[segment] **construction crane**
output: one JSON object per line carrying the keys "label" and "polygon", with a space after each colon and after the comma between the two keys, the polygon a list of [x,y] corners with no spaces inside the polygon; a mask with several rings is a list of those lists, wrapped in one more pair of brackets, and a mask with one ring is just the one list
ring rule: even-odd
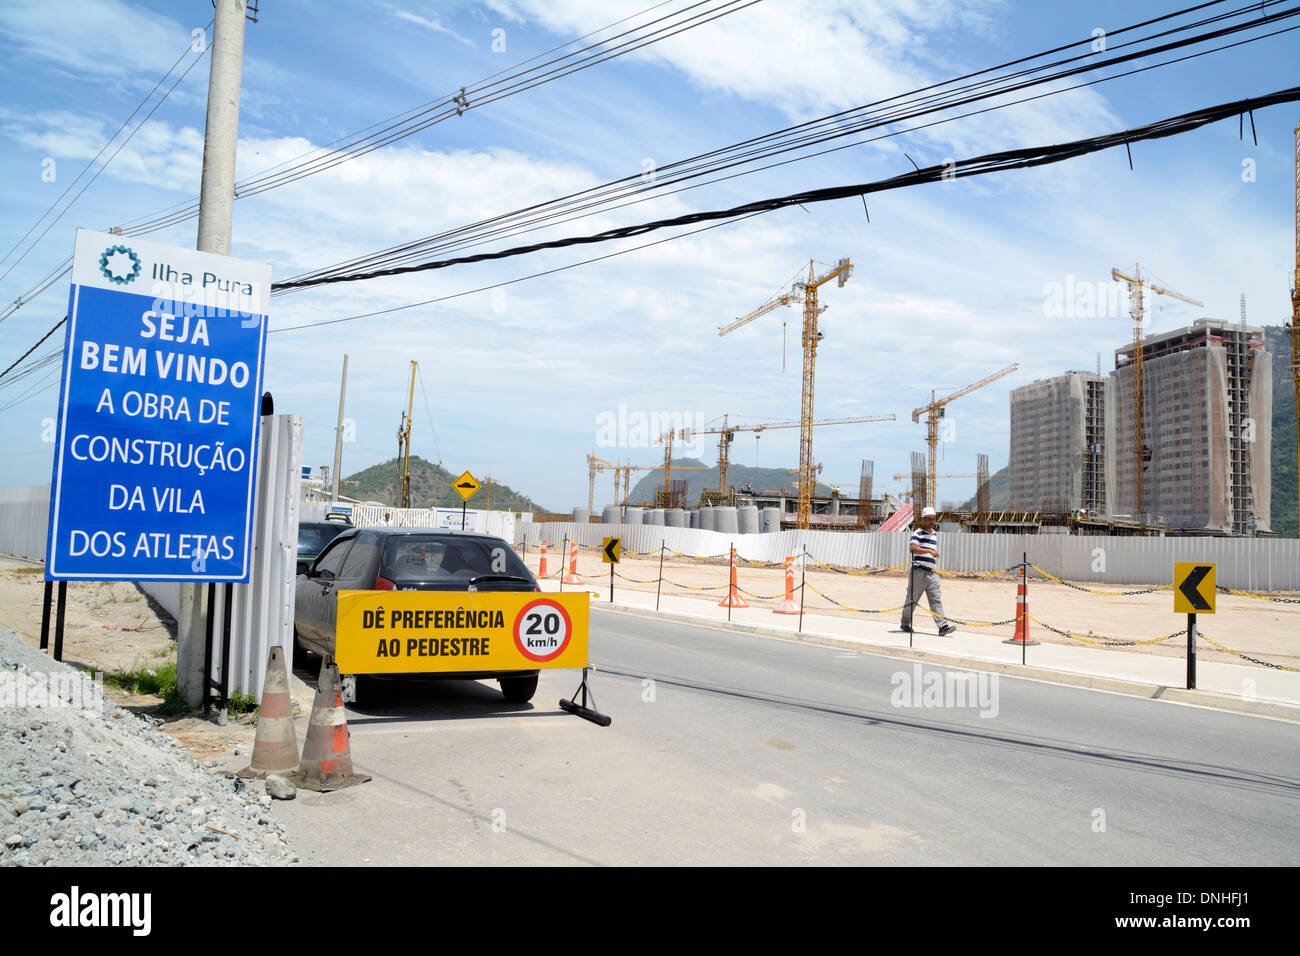
{"label": "construction crane", "polygon": [[489,474],[485,479],[483,483],[486,490],[486,501],[485,510],[491,511],[491,497],[493,484],[500,484],[499,480],[495,479]]}
{"label": "construction crane", "polygon": [[[1295,206],[1296,230],[1295,269],[1291,291],[1292,313],[1292,320],[1289,332],[1292,338],[1292,356],[1291,367],[1296,400],[1297,450],[1297,476],[1300,476],[1300,124],[1294,129],[1295,147]],[[1300,519],[1300,482],[1297,484],[1297,518]]]}
{"label": "construction crane", "polygon": [[[594,510],[594,492],[596,475],[599,470],[605,470],[599,466],[614,467],[610,462],[597,457],[592,453],[588,453],[587,458],[589,473],[588,514]],[[616,471],[615,480],[615,497],[617,500],[617,484],[618,476]]]}
{"label": "construction crane", "polygon": [[413,395],[418,362],[411,360],[410,365],[410,381],[408,407],[403,413],[397,434],[398,442],[398,459],[402,465],[401,508],[409,508],[409,468],[411,427],[413,407]]}
{"label": "construction crane", "polygon": [[937,498],[937,453],[939,420],[945,416],[945,405],[1003,377],[1018,369],[1018,364],[1013,364],[989,376],[963,388],[941,399],[936,399],[933,389],[930,403],[913,410],[911,417],[914,423],[919,421],[922,414],[926,415],[928,455],[927,482],[924,506],[935,507]]}
{"label": "construction crane", "polygon": [[838,286],[842,288],[852,274],[853,267],[849,257],[838,259],[834,268],[820,276],[815,276],[815,263],[810,259],[807,281],[795,282],[790,292],[779,295],[752,312],[719,329],[719,335],[723,336],[775,309],[799,301],[804,304],[804,317],[802,334],[803,362],[801,401],[799,466],[800,470],[798,517],[798,527],[806,530],[809,526],[813,485],[812,442],[816,348],[823,335],[817,328],[818,317],[827,307],[819,305],[818,288],[833,279],[838,279]]}
{"label": "construction crane", "polygon": [[1126,282],[1131,301],[1131,311],[1134,333],[1134,342],[1131,360],[1133,371],[1133,439],[1134,461],[1134,498],[1132,511],[1135,518],[1141,522],[1144,511],[1144,471],[1151,454],[1145,440],[1142,328],[1144,312],[1143,288],[1149,289],[1155,294],[1166,295],[1198,307],[1204,306],[1202,302],[1156,285],[1141,277],[1140,264],[1135,264],[1133,276],[1125,275],[1117,269],[1112,269],[1112,279]]}
{"label": "construction crane", "polygon": [[[758,433],[768,429],[778,429],[798,427],[802,424],[797,420],[773,422],[744,426],[729,426],[728,415],[724,413],[722,427],[713,429],[685,429],[680,436],[683,441],[690,441],[695,434],[719,434],[718,468],[719,472],[719,495],[727,495],[727,479],[729,464],[729,449],[736,432],[747,431]],[[886,416],[873,416],[826,419],[813,422],[814,426],[822,426],[889,421],[896,421],[896,416],[891,414]]]}
{"label": "construction crane", "polygon": [[[619,488],[622,483],[622,504],[627,505],[630,492],[630,475],[632,471],[658,471],[661,465],[634,465],[629,462],[623,463],[611,463],[590,454],[587,457],[588,461],[590,482],[589,497],[589,510],[594,511],[594,476],[599,471],[614,471],[614,505],[620,502]],[[676,471],[700,471],[709,469],[699,466],[682,466],[678,465]]]}

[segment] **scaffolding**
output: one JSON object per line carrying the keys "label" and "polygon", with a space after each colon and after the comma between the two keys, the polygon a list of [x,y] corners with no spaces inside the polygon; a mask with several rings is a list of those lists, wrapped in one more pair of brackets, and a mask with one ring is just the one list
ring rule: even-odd
{"label": "scaffolding", "polygon": [[870,460],[862,460],[861,466],[858,501],[858,526],[862,531],[870,530],[872,520],[871,507],[871,500],[873,485],[874,462]]}
{"label": "scaffolding", "polygon": [[1090,514],[1102,515],[1106,513],[1104,456],[1105,452],[1105,381],[1097,377],[1086,382],[1083,462],[1081,480],[1081,499],[1079,507]]}
{"label": "scaffolding", "polygon": [[926,454],[919,452],[911,452],[912,501],[914,513],[918,515],[926,500],[926,475],[927,471]]}
{"label": "scaffolding", "polygon": [[[1270,531],[1271,376],[1260,329],[1204,318],[1190,326],[1145,338],[1141,344],[1146,386],[1145,423],[1147,450],[1143,467],[1144,513],[1134,514],[1132,489],[1135,465],[1131,444],[1133,343],[1119,351],[1108,394],[1105,443],[1112,450],[1106,464],[1106,491],[1111,514],[1143,521],[1161,520],[1167,527],[1197,533],[1249,535]],[[1264,409],[1257,418],[1250,411]]]}
{"label": "scaffolding", "polygon": [[1012,509],[1064,513],[1085,509],[1101,511],[1104,506],[1104,433],[1105,393],[1103,380],[1092,372],[1070,371],[1060,376],[1036,381],[1010,392],[1009,504]]}

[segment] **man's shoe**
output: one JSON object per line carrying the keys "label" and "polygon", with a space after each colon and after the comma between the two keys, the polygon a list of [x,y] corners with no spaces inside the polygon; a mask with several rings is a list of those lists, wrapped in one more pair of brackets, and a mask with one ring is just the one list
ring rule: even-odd
{"label": "man's shoe", "polygon": [[905,633],[912,633],[912,627],[908,625],[900,625],[900,630]]}
{"label": "man's shoe", "polygon": [[945,636],[955,631],[956,627],[950,624],[947,624],[940,628],[939,633],[940,636]]}

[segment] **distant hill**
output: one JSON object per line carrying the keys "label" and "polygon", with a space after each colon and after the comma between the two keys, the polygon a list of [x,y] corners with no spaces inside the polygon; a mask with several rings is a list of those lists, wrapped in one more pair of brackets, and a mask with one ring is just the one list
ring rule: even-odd
{"label": "distant hill", "polygon": [[[1272,529],[1281,537],[1297,537],[1297,481],[1295,388],[1290,370],[1291,342],[1286,326],[1265,326],[1266,348],[1270,354],[1272,370],[1271,518]],[[990,478],[991,509],[1003,510],[1009,507],[1008,469],[1004,468]],[[962,508],[973,510],[975,501],[972,497]]]}
{"label": "distant hill", "polygon": [[[995,511],[1007,510],[1010,506],[1009,479],[1009,465],[991,475],[989,481],[990,510]],[[974,511],[976,507],[976,500],[974,496],[960,505],[958,510]]]}
{"label": "distant hill", "polygon": [[[452,482],[459,474],[454,475],[445,468],[413,455],[410,460],[410,501],[412,507],[460,507],[462,500],[452,487]],[[402,472],[400,459],[393,459],[346,477],[341,491],[349,497],[364,501],[373,500],[396,506],[400,505]],[[546,512],[545,508],[508,486],[494,482],[491,487],[491,504],[493,510],[536,512]],[[480,474],[475,476],[484,487],[467,503],[470,508],[487,508],[486,475]]]}
{"label": "distant hill", "polygon": [[[728,468],[728,485],[741,489],[749,481],[756,492],[779,491],[783,486],[788,494],[793,494],[797,476],[782,468],[758,468],[730,462]],[[691,507],[698,502],[701,490],[717,491],[719,478],[718,469],[698,459],[673,459],[671,476],[673,480],[687,479],[686,501]],[[663,471],[662,467],[645,473],[630,489],[631,504],[654,503],[656,493],[662,489]],[[598,508],[601,502],[609,502],[609,488],[602,497],[598,483],[596,500]],[[851,488],[841,487],[841,494],[856,497],[859,488],[855,485]],[[830,487],[818,483],[816,495],[830,495]],[[702,471],[678,471],[678,467],[702,467],[707,469]]]}

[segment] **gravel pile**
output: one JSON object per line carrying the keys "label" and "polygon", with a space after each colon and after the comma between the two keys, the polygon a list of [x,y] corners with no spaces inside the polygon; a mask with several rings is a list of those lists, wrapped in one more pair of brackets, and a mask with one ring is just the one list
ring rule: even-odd
{"label": "gravel pile", "polygon": [[[30,647],[9,629],[0,628],[0,865],[106,866],[279,865],[298,862],[270,813],[271,797],[239,780],[216,775],[203,768],[171,737],[94,693],[94,685],[79,672]],[[62,693],[62,703],[48,689]]]}

